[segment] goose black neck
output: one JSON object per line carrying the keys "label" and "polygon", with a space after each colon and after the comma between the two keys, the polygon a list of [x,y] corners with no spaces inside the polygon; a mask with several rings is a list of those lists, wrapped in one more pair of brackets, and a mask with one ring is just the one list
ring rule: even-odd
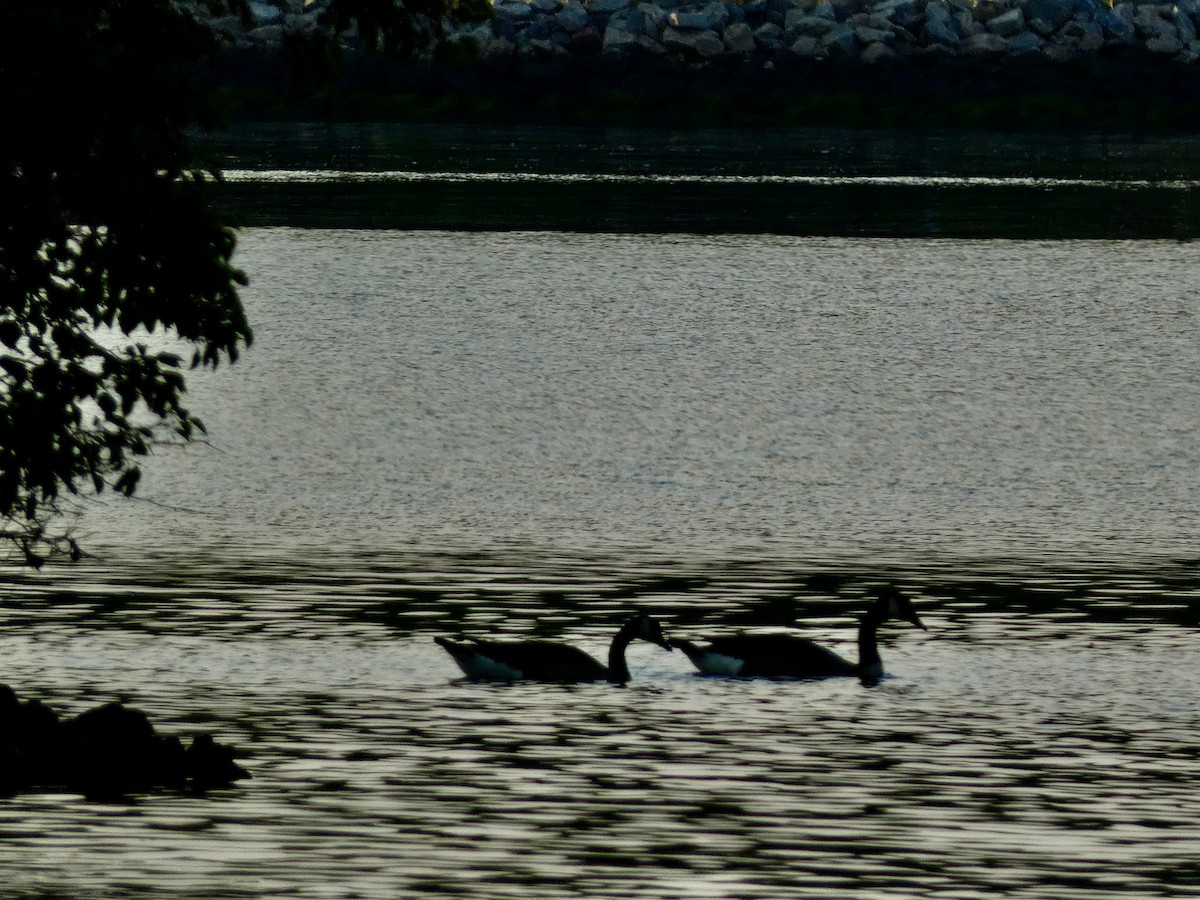
{"label": "goose black neck", "polygon": [[878,649],[876,630],[885,618],[885,614],[873,606],[861,620],[858,633],[858,668],[860,673],[866,673],[881,666],[881,660]]}
{"label": "goose black neck", "polygon": [[621,628],[614,637],[610,647],[608,661],[608,680],[622,685],[630,680],[630,674],[625,657],[626,649],[634,638],[638,625],[637,621],[631,621]]}

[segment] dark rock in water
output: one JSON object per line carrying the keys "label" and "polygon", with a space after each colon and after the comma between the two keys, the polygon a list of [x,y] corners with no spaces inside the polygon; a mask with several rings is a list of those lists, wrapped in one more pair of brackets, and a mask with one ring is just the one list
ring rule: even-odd
{"label": "dark rock in water", "polygon": [[202,734],[194,737],[191,747],[186,751],[187,767],[190,773],[192,790],[203,791],[227,786],[237,780],[250,777],[249,773],[235,762],[232,749],[216,743],[210,735]]}
{"label": "dark rock in water", "polygon": [[203,791],[227,787],[250,774],[236,763],[231,749],[215,742],[210,735],[197,735],[187,750],[178,737],[159,735],[144,712],[111,702],[64,721],[38,700],[20,701],[10,687],[0,685],[0,796],[33,789],[67,789],[95,798],[109,798],[161,789]]}

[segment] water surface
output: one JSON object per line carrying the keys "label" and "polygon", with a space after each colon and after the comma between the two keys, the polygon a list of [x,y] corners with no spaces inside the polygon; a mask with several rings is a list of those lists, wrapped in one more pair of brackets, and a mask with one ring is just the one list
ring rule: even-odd
{"label": "water surface", "polygon": [[[10,568],[0,588],[1,679],[69,714],[117,697],[146,710],[165,732],[210,731],[236,746],[254,779],[208,798],[157,796],[108,805],[38,794],[0,804],[0,897],[912,898],[1138,898],[1200,895],[1194,791],[1200,715],[1196,629],[1200,620],[1196,250],[1189,242],[1113,238],[1191,232],[1192,150],[1172,143],[1090,138],[1046,148],[1018,135],[973,142],[800,133],[747,142],[709,132],[637,143],[628,134],[415,132],[265,131],[230,150],[250,222],[238,246],[256,344],[237,366],[193,377],[191,403],[211,429],[207,444],[157,447],[135,502],[82,501],[76,532],[97,558],[36,573]],[[866,592],[886,580],[912,594],[929,631],[893,626],[880,635],[889,678],[873,689],[852,680],[788,682],[696,678],[681,654],[635,644],[629,687],[466,684],[432,637],[455,633],[563,639],[598,655],[627,616],[648,611],[678,637],[795,628],[851,657]],[[465,231],[397,229],[432,210]]]}

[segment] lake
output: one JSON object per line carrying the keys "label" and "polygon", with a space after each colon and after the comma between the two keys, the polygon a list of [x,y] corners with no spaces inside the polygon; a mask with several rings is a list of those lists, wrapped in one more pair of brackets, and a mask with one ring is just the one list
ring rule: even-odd
{"label": "lake", "polygon": [[[95,558],[34,573],[12,567],[0,589],[5,683],[71,713],[116,698],[143,709],[168,733],[208,731],[235,746],[254,779],[204,798],[165,795],[103,805],[72,796],[26,795],[0,803],[0,897],[947,898],[1198,897],[1200,821],[1192,796],[1200,747],[1200,486],[1195,151],[1169,139],[811,132],[666,132],[274,126],[239,130],[223,145],[231,178],[224,197],[245,215],[237,260],[253,279],[243,295],[257,340],[238,365],[192,376],[191,406],[211,431],[207,443],[156,449],[135,500],[81,502],[75,530]],[[912,596],[928,631],[890,624],[881,633],[883,683],[697,678],[682,654],[634,643],[629,686],[466,683],[434,636],[554,637],[600,655],[623,620],[648,611],[675,637],[797,629],[850,657],[867,592],[888,581]]]}

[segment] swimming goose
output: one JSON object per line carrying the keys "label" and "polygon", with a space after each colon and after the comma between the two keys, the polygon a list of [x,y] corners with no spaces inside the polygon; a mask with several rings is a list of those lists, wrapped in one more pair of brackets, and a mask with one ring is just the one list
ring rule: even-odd
{"label": "swimming goose", "polygon": [[853,663],[805,638],[786,634],[747,634],[714,638],[703,647],[679,638],[674,641],[702,674],[747,677],[754,676],[808,678],[839,676],[856,676],[867,682],[877,681],[884,675],[875,635],[878,626],[891,619],[899,619],[925,629],[908,598],[891,585],[876,590],[874,600],[861,621],[858,634],[859,662]]}
{"label": "swimming goose", "polygon": [[635,639],[642,639],[669,650],[673,647],[664,635],[658,622],[644,613],[631,619],[617,633],[611,642],[607,667],[586,653],[568,645],[546,641],[503,642],[468,640],[457,641],[441,637],[434,638],[451,656],[469,679],[489,681],[532,680],[554,682],[585,682],[606,680],[623,685],[631,678],[625,658],[626,647]]}

